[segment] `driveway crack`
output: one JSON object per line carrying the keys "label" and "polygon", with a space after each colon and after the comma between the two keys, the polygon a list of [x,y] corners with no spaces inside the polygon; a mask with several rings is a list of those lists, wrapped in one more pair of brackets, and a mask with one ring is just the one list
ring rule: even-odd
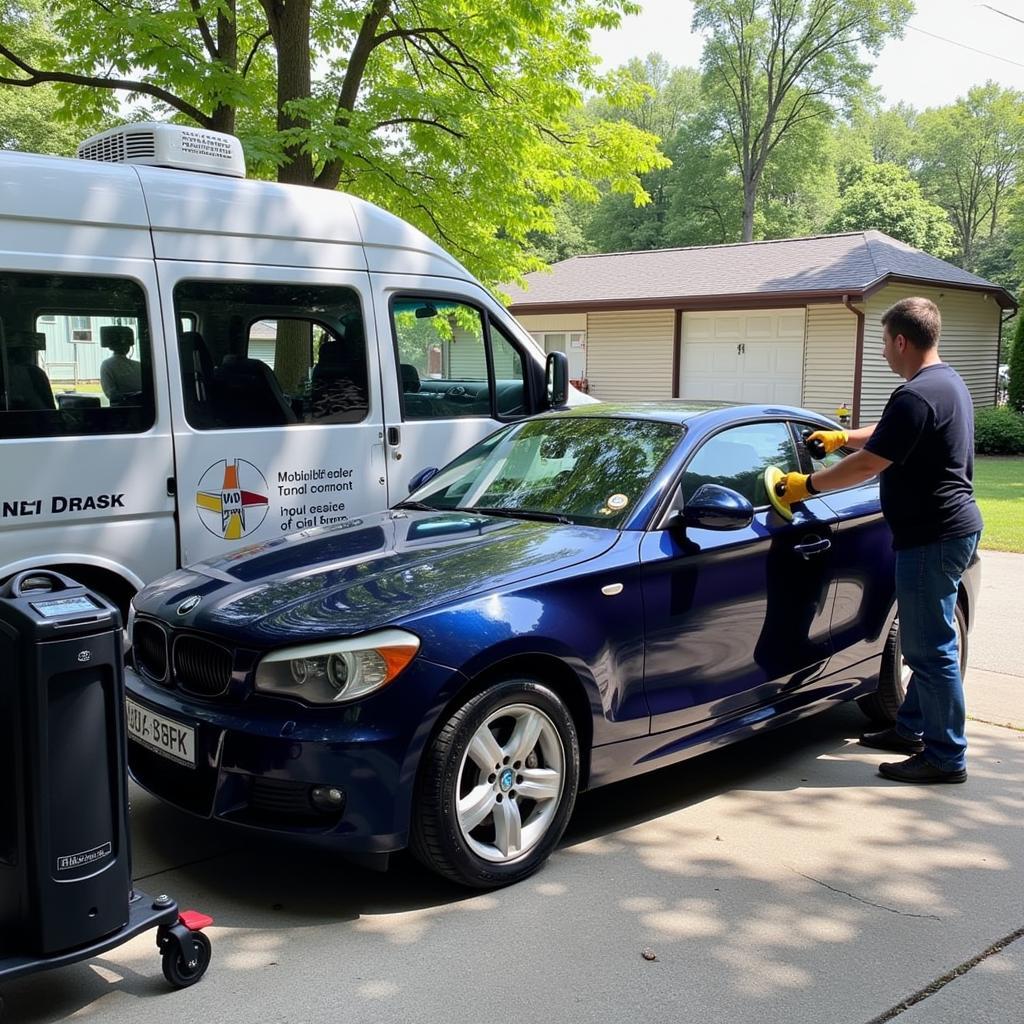
{"label": "driveway crack", "polygon": [[1024,936],[1024,928],[1019,928],[991,945],[974,957],[960,964],[925,987],[882,1014],[870,1020],[866,1024],[885,1024],[911,1007],[934,994],[950,982],[965,974],[983,961]]}
{"label": "driveway crack", "polygon": [[837,888],[821,880],[798,871],[793,868],[789,868],[796,874],[834,893],[845,896],[868,906],[901,916],[920,919],[941,920],[938,916],[931,914],[923,914],[911,913],[870,901],[845,890]]}

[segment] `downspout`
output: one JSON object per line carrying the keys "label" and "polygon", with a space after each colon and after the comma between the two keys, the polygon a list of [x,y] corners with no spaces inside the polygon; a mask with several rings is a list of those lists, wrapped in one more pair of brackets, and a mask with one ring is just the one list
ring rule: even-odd
{"label": "downspout", "polygon": [[672,375],[672,398],[679,398],[679,380],[681,360],[681,340],[682,310],[676,309],[674,313],[673,346]]}
{"label": "downspout", "polygon": [[851,406],[851,425],[854,429],[860,426],[860,417],[862,382],[865,318],[865,313],[853,307],[848,294],[843,296],[842,301],[846,308],[857,317],[857,328],[853,392]]}
{"label": "downspout", "polygon": [[999,392],[999,372],[1003,325],[1015,316],[1016,312],[1010,312],[1004,317],[1000,317],[997,338],[997,348],[995,364],[996,370],[995,377],[994,406],[998,406]]}

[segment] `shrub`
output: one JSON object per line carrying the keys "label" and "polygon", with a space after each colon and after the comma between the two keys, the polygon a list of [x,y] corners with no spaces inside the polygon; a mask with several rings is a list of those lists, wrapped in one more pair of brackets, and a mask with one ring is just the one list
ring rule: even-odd
{"label": "shrub", "polygon": [[976,411],[975,418],[975,445],[976,453],[982,455],[1013,455],[1024,454],[1024,416],[1006,407],[999,408],[987,408]]}
{"label": "shrub", "polygon": [[1024,316],[1019,316],[1012,346],[1010,350],[1009,368],[1009,380],[1007,398],[1007,402],[1010,408],[1020,412],[1024,412]]}

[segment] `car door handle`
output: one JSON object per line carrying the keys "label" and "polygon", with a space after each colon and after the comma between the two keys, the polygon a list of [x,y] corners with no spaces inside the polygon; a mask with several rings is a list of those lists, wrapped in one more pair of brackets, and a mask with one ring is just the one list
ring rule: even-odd
{"label": "car door handle", "polygon": [[815,538],[800,544],[795,545],[793,550],[805,559],[815,555],[822,554],[831,548],[831,540],[827,538],[822,539]]}

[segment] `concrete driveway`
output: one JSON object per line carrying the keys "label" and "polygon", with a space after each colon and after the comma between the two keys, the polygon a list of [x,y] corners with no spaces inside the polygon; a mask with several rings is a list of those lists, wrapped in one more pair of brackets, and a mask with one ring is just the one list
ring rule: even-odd
{"label": "concrete driveway", "polygon": [[95,961],[5,986],[10,1021],[138,1022],[351,1022],[623,1021],[785,1024],[946,1024],[1020,1021],[1024,992],[1024,832],[1024,556],[985,552],[981,614],[969,649],[970,777],[965,786],[914,788],[881,780],[874,767],[887,756],[854,745],[864,723],[856,707],[844,706],[773,734],[582,797],[563,847],[534,879],[497,893],[475,896],[438,880],[404,858],[386,876],[360,871],[323,853],[249,838],[186,818],[135,793],[135,870],[141,887],[214,914],[214,962],[201,984],[177,994],[166,989],[151,932]]}

